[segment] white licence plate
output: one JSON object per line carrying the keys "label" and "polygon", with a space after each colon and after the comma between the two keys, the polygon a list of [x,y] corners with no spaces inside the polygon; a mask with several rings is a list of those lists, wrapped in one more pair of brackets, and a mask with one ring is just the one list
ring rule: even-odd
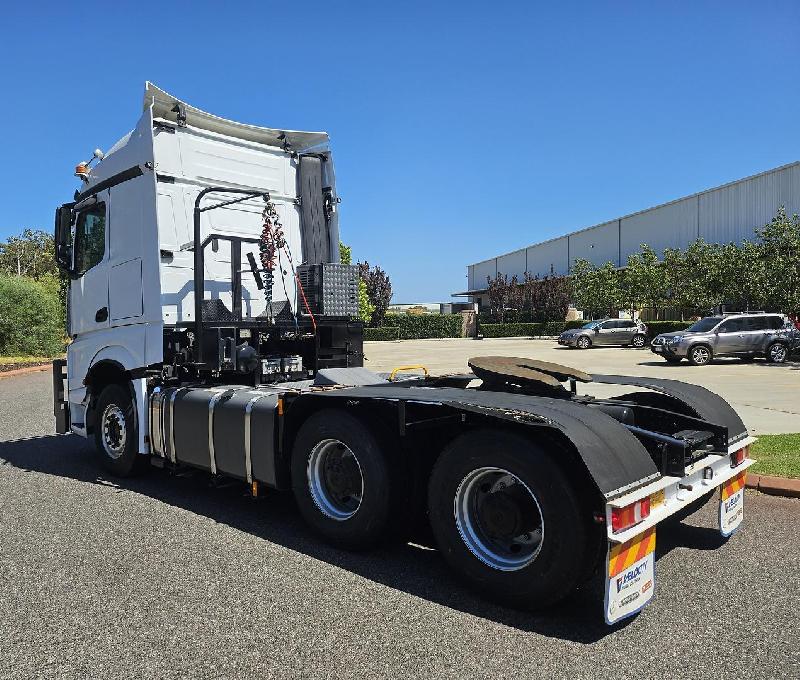
{"label": "white licence plate", "polygon": [[657,353],[663,352],[663,347],[657,345],[652,347],[653,351]]}

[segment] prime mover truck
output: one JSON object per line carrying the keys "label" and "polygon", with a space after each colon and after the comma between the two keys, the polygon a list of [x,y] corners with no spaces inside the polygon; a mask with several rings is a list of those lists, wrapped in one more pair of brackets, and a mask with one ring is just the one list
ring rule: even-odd
{"label": "prime mover truck", "polygon": [[[238,123],[208,114],[148,83],[138,125],[104,154],[99,151],[75,169],[81,183],[72,200],[56,208],[56,260],[69,277],[67,358],[53,362],[56,431],[93,438],[99,462],[113,475],[126,476],[151,468],[193,468],[244,482],[254,495],[266,489],[291,489],[303,518],[331,544],[359,550],[391,538],[402,540],[419,531],[431,539],[453,571],[486,596],[519,608],[540,608],[558,602],[599,573],[604,586],[604,617],[610,625],[640,610],[654,596],[656,525],[684,517],[718,495],[720,531],[729,536],[743,521],[744,481],[752,438],[731,406],[707,389],[670,380],[593,374],[523,357],[476,357],[457,375],[414,374],[409,367],[381,376],[363,368],[363,326],[357,319],[358,269],[339,261],[339,201],[329,140],[325,133],[271,129]],[[618,397],[597,398],[580,393],[579,386],[589,382],[617,385]]]}

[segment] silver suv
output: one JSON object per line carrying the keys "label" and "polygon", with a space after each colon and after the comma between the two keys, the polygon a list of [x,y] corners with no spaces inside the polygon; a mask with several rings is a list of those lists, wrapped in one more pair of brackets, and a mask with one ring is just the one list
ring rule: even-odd
{"label": "silver suv", "polygon": [[678,363],[685,357],[692,365],[704,365],[710,363],[715,356],[734,356],[747,360],[762,356],[774,363],[785,363],[789,353],[788,331],[783,317],[777,314],[753,313],[706,317],[696,322],[684,331],[660,334],[652,340],[651,351],[661,356],[670,363]]}
{"label": "silver suv", "polygon": [[558,337],[558,344],[570,347],[576,347],[580,349],[587,349],[593,345],[631,345],[637,348],[643,348],[647,342],[647,327],[642,322],[628,319],[603,319],[589,322],[580,328],[565,331]]}

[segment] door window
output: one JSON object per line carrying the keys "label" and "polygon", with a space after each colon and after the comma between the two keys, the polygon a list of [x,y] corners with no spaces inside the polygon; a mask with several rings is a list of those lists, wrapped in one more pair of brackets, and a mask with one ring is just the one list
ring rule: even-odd
{"label": "door window", "polygon": [[730,319],[721,325],[719,329],[719,333],[729,333],[740,332],[748,330],[748,320],[744,318],[738,318],[734,319]]}
{"label": "door window", "polygon": [[103,258],[105,250],[105,234],[106,212],[105,203],[100,202],[94,205],[78,214],[76,225],[75,240],[74,270],[76,276],[80,276],[99,263]]}

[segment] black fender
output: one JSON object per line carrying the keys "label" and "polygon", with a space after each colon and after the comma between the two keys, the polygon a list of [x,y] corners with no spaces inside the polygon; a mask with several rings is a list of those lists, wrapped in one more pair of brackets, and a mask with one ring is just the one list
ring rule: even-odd
{"label": "black fender", "polygon": [[723,398],[706,388],[676,380],[631,376],[605,375],[592,375],[593,382],[608,384],[628,385],[647,388],[665,394],[678,400],[684,404],[699,418],[710,423],[728,428],[728,446],[747,438],[749,434],[746,427],[737,412]]}
{"label": "black fender", "polygon": [[615,419],[597,409],[592,409],[571,400],[508,393],[448,388],[405,387],[389,384],[355,387],[314,393],[306,396],[323,400],[363,401],[387,401],[407,404],[411,402],[445,406],[463,412],[472,412],[499,419],[518,423],[545,426],[557,429],[572,443],[598,490],[608,500],[657,479],[661,475],[649,454],[637,438]]}

